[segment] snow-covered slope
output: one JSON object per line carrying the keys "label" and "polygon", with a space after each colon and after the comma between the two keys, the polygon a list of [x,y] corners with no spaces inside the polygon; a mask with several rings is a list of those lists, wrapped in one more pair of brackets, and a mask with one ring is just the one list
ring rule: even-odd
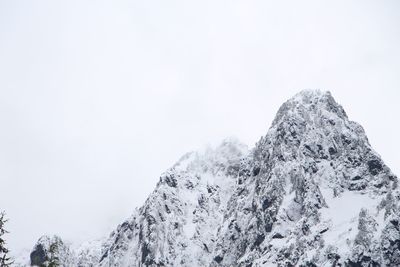
{"label": "snow-covered slope", "polygon": [[210,262],[218,227],[221,223],[228,199],[235,186],[242,159],[247,155],[247,148],[234,141],[226,141],[214,150],[208,150],[204,153],[190,153],[181,158],[176,165],[162,175],[154,191],[140,209],[128,220],[123,223],[111,234],[107,248],[103,253],[100,262],[100,266],[139,266],[143,265],[194,266],[205,266]]}
{"label": "snow-covered slope", "polygon": [[[293,266],[297,265],[322,266],[331,266],[338,263],[346,264],[377,263],[382,264],[386,261],[394,266],[400,263],[398,255],[388,253],[395,247],[398,254],[399,247],[386,244],[388,230],[394,227],[398,219],[395,212],[393,203],[398,203],[397,179],[370,146],[361,126],[354,122],[349,121],[342,107],[338,105],[329,93],[317,91],[303,91],[282,105],[267,135],[258,142],[251,155],[250,175],[241,177],[242,181],[229,201],[223,224],[219,232],[213,265],[234,266],[255,266],[274,265]],[[392,190],[396,190],[395,198]],[[394,234],[398,235],[397,227]]]}
{"label": "snow-covered slope", "polygon": [[56,258],[61,266],[388,266],[400,266],[399,191],[396,177],[371,147],[361,126],[349,120],[343,108],[335,102],[329,92],[308,90],[300,93],[282,105],[270,129],[251,151],[234,139],[225,140],[219,147],[201,152],[188,153],[162,175],[155,189],[143,205],[127,220],[121,224],[105,240],[73,249],[56,238],[57,249],[50,250],[52,241],[44,236],[35,247],[31,259],[36,260],[35,255],[41,256],[43,266],[48,266],[51,256]]}

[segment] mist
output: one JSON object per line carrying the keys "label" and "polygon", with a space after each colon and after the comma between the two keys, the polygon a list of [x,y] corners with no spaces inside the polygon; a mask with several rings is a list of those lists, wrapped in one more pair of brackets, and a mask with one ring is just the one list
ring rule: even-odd
{"label": "mist", "polygon": [[9,219],[7,241],[13,253],[30,248],[42,234],[57,234],[70,242],[77,243],[106,235],[142,204],[157,182],[160,175],[186,152],[217,144],[226,137],[234,136],[251,147],[266,133],[280,105],[300,90],[310,88],[329,90],[346,111],[349,117],[363,126],[372,145],[396,174],[400,173],[399,103],[400,91],[400,3],[395,1],[229,1],[0,1],[0,210],[5,210]]}

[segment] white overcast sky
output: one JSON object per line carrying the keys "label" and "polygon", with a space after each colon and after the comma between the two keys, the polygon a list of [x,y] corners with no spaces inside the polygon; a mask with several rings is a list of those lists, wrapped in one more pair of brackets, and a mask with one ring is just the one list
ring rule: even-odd
{"label": "white overcast sky", "polygon": [[395,173],[400,174],[400,123],[400,1],[176,1],[30,1],[0,0],[0,209],[5,209],[10,220],[8,242],[14,252],[24,248],[31,248],[39,235],[55,233],[70,241],[77,242],[105,235],[141,204],[153,189],[161,173],[174,163],[185,152],[218,142],[228,136],[236,136],[251,147],[267,130],[277,110],[282,103],[301,89],[318,88],[331,91],[337,101],[343,105],[350,118],[362,124],[373,146]]}

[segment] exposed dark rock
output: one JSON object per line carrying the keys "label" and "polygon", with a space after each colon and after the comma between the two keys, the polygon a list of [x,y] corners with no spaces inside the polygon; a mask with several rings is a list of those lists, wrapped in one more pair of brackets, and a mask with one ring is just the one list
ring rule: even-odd
{"label": "exposed dark rock", "polygon": [[377,175],[382,169],[382,165],[380,161],[378,160],[372,160],[368,161],[368,166],[369,172],[373,175]]}
{"label": "exposed dark rock", "polygon": [[281,239],[285,237],[279,233],[275,233],[272,237],[274,239]]}
{"label": "exposed dark rock", "polygon": [[217,261],[215,262],[220,263],[223,259],[223,257],[218,255],[219,256],[214,257],[214,261]]}
{"label": "exposed dark rock", "polygon": [[168,175],[170,176],[165,176],[164,179],[167,184],[171,187],[175,187],[173,188],[177,187],[177,182],[176,178],[172,175]]}
{"label": "exposed dark rock", "polygon": [[255,167],[253,170],[253,176],[257,176],[258,175],[260,171],[260,167]]}

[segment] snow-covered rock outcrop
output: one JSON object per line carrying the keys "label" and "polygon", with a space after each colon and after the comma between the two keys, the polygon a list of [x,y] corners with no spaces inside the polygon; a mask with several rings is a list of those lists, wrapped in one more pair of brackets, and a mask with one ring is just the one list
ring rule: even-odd
{"label": "snow-covered rock outcrop", "polygon": [[358,124],[349,120],[344,110],[333,98],[329,92],[309,90],[300,93],[282,105],[270,129],[251,151],[234,139],[225,140],[219,147],[201,152],[188,153],[162,175],[155,189],[141,208],[137,209],[131,217],[117,227],[106,240],[75,250],[71,249],[61,241],[55,240],[59,249],[51,254],[51,242],[41,240],[32,253],[47,267],[50,257],[56,255],[60,266],[254,266],[400,266],[400,229],[398,180],[370,145],[362,127]]}
{"label": "snow-covered rock outcrop", "polygon": [[217,230],[222,221],[226,206],[231,194],[234,190],[243,159],[247,156],[247,148],[236,141],[227,140],[214,150],[210,149],[202,153],[190,153],[185,155],[169,170],[162,175],[154,191],[143,205],[131,218],[120,225],[111,235],[107,247],[100,260],[100,266],[205,266],[209,264],[214,250]]}
{"label": "snow-covered rock outcrop", "polygon": [[[351,266],[358,266],[389,263],[396,267],[398,248],[391,242],[385,245],[386,236],[399,234],[391,225],[397,214],[398,192],[394,198],[392,191],[397,189],[397,179],[370,146],[361,126],[349,120],[342,107],[338,105],[329,93],[318,91],[303,91],[282,105],[268,133],[257,143],[250,156],[250,175],[240,177],[241,181],[230,199],[223,223],[218,235],[213,266],[260,266],[271,265],[294,266],[298,265],[311,266],[331,266],[339,263]],[[385,254],[386,245],[391,252]],[[391,227],[391,232],[381,229]],[[363,237],[369,240],[363,242]]]}
{"label": "snow-covered rock outcrop", "polygon": [[70,246],[66,244],[62,241],[60,237],[56,236],[48,237],[50,236],[42,236],[38,241],[33,250],[30,254],[30,259],[31,265],[38,266],[49,266],[49,267],[62,265],[67,266],[75,266],[75,256],[73,251],[71,251]]}

